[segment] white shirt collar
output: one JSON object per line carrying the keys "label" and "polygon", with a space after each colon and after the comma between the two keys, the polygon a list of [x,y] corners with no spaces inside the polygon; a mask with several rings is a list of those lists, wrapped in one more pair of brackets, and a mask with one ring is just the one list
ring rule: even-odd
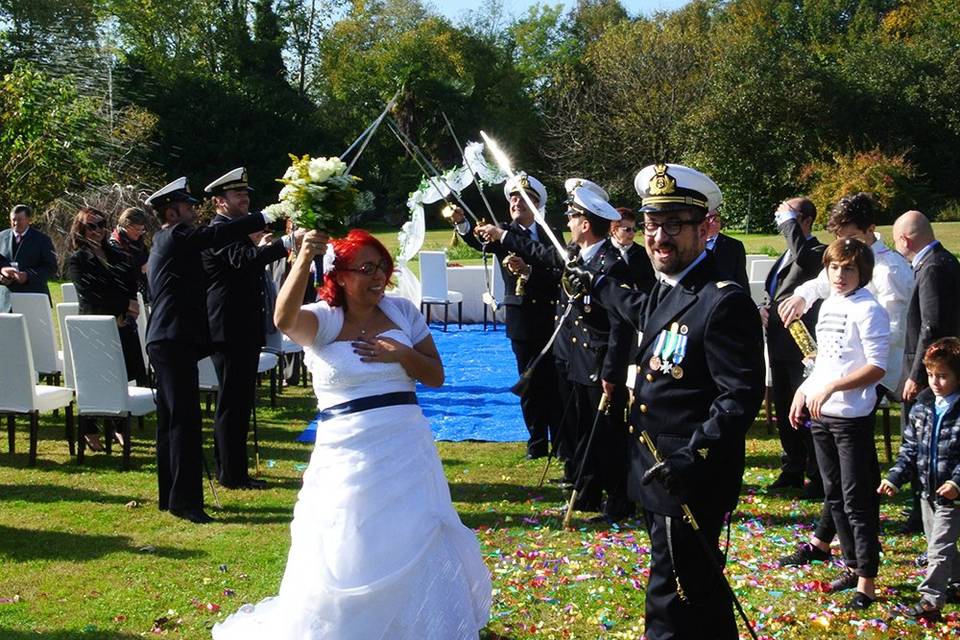
{"label": "white shirt collar", "polygon": [[960,399],[960,391],[955,391],[955,392],[946,396],[935,396],[935,406],[940,409],[945,413],[947,411]]}
{"label": "white shirt collar", "polygon": [[668,275],[658,272],[657,275],[660,281],[671,286],[677,286],[687,274],[690,271],[705,258],[707,254],[705,249],[694,261],[678,274],[672,275]]}
{"label": "white shirt collar", "polygon": [[915,270],[919,264],[926,256],[939,242],[938,240],[934,240],[918,252],[914,257],[912,261],[912,265]]}
{"label": "white shirt collar", "polygon": [[537,230],[537,226],[536,222],[532,222],[530,226],[525,226],[519,223],[518,224],[519,226],[530,233],[532,239],[539,240],[539,238]]}
{"label": "white shirt collar", "polygon": [[595,243],[585,248],[582,248],[579,254],[583,263],[589,262],[599,250],[604,240],[600,240]]}

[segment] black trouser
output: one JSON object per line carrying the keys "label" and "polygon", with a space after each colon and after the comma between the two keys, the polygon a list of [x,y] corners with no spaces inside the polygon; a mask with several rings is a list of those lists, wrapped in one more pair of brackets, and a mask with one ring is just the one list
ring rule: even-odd
{"label": "black trouser", "polygon": [[559,395],[556,399],[555,406],[559,411],[557,439],[554,446],[558,458],[564,460],[564,479],[570,482],[575,481],[578,468],[578,461],[576,457],[576,452],[578,433],[576,392],[574,385],[568,378],[568,363],[563,360],[554,359],[557,387]]}
{"label": "black trouser", "polygon": [[149,343],[148,353],[156,375],[157,437],[157,463],[160,509],[189,510],[203,508],[202,466],[202,433],[197,362],[200,356],[195,345],[169,341]]}
{"label": "black trouser", "polygon": [[[602,495],[606,492],[606,500],[602,506],[603,513],[613,519],[633,514],[633,504],[628,498],[626,489],[629,464],[626,424],[624,418],[626,392],[623,386],[618,387],[606,413],[597,414],[602,392],[601,386],[574,383],[578,433],[576,453],[574,457],[583,469],[578,486],[578,509],[584,511],[600,511]],[[593,429],[594,433],[592,443],[589,436]]]}
{"label": "black trouser", "polygon": [[122,351],[128,380],[135,380],[138,386],[147,386],[147,377],[145,364],[143,358],[137,326],[134,322],[130,322],[119,328],[119,333]]}
{"label": "black trouser", "polygon": [[810,429],[803,427],[796,429],[789,423],[789,411],[796,391],[802,382],[804,367],[802,362],[771,362],[771,367],[773,399],[777,418],[777,428],[783,452],[781,456],[781,474],[802,479],[804,472],[814,484],[820,485],[820,476]]}
{"label": "black trouser", "polygon": [[[669,517],[644,510],[645,521],[651,544],[651,567],[646,591],[645,614],[645,637],[649,640],[705,640],[710,639],[737,640],[738,634],[732,600],[722,578],[714,568],[692,528],[679,517]],[[723,527],[724,513],[702,513],[694,512],[708,548],[714,551],[718,563],[722,566],[724,559],[719,549],[719,538]],[[687,600],[681,599],[677,591],[678,581]],[[669,541],[667,534],[668,525],[670,529]]]}
{"label": "black trouser", "polygon": [[[540,361],[533,372],[527,388],[520,400],[521,408],[525,424],[530,435],[527,442],[527,450],[529,454],[540,455],[548,453],[550,441],[556,446],[558,429],[557,423],[559,416],[556,407],[557,378],[552,355],[548,353]],[[511,339],[511,345],[515,356],[518,373],[522,374],[543,348],[548,336],[544,336],[540,340],[521,340]]]}
{"label": "black trouser", "polygon": [[874,438],[874,412],[867,416],[854,418],[821,417],[820,421],[813,421],[812,431],[823,481],[825,495],[847,567],[863,577],[876,577],[879,566],[879,501],[876,489],[881,479]]}
{"label": "black trouser", "polygon": [[214,422],[214,456],[218,480],[223,486],[236,487],[248,480],[247,440],[253,407],[260,348],[256,346],[232,346],[217,344],[211,357],[217,375],[219,387],[217,404]]}

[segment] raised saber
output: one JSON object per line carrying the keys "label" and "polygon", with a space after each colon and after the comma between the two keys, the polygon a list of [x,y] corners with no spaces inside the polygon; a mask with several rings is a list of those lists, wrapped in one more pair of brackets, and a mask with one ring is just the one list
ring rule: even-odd
{"label": "raised saber", "polygon": [[[525,189],[520,189],[519,193],[527,205],[533,213],[536,220],[541,226],[552,243],[560,256],[561,264],[565,264],[568,262],[566,249],[547,224],[543,215],[538,207],[534,205]],[[499,168],[508,175],[508,179],[512,180],[516,179],[516,175],[512,170],[509,159],[493,139],[488,136],[485,132],[481,130],[480,134],[483,138],[488,148],[491,152]]]}
{"label": "raised saber", "polygon": [[[681,501],[680,505],[685,517],[693,530],[694,534],[708,559],[708,562],[718,575],[726,587],[732,599],[736,609],[740,615],[752,639],[759,640],[756,632],[744,610],[723,569],[717,560],[698,524],[689,505]],[[657,464],[661,464],[663,460],[654,442],[645,429],[640,431],[640,437]],[[680,589],[679,578],[675,573],[678,589]]]}
{"label": "raised saber", "polygon": [[356,145],[358,141],[366,135],[366,137],[356,154],[348,166],[345,173],[349,174],[378,128],[388,113],[394,106],[403,88],[401,86],[387,104],[384,109],[368,128],[348,149],[344,154],[345,155]]}
{"label": "raised saber", "polygon": [[[479,225],[479,220],[466,203],[462,199],[459,194],[447,181],[443,176],[415,144],[399,127],[393,120],[387,123],[389,127],[426,176],[442,195],[442,190],[438,188],[434,180],[439,180],[446,188],[465,212],[469,214],[475,223]],[[448,202],[447,196],[443,196],[444,200]],[[429,176],[432,172],[433,177]]]}
{"label": "raised saber", "polygon": [[452,137],[462,157],[464,164],[474,177],[474,181],[480,194],[482,200],[494,224],[499,224],[499,220],[497,219],[478,179],[478,174],[471,165],[465,153],[464,149],[461,145],[449,119],[444,112],[440,112]]}

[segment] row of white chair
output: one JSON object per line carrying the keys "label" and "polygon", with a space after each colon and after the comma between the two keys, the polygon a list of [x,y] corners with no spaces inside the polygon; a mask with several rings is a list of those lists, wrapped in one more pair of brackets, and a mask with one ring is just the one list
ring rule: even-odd
{"label": "row of white chair", "polygon": [[155,411],[154,390],[128,385],[116,320],[111,316],[77,315],[77,303],[60,303],[58,307],[58,318],[62,328],[65,379],[64,386],[39,385],[33,360],[31,340],[24,314],[0,314],[0,352],[5,366],[0,371],[0,413],[7,416],[9,451],[14,452],[15,415],[28,415],[30,419],[30,466],[36,463],[39,413],[62,408],[66,409],[66,438],[72,456],[75,442],[78,460],[82,461],[83,440],[75,437],[72,406],[75,400],[78,417],[99,417],[122,420],[123,446],[122,466],[125,470],[129,465],[131,440],[130,427],[131,416],[142,416]]}

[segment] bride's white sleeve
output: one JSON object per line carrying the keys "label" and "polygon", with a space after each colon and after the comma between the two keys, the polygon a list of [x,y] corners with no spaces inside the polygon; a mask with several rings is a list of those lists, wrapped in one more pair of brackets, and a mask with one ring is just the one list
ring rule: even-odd
{"label": "bride's white sleeve", "polygon": [[318,325],[317,333],[311,346],[314,351],[334,341],[341,330],[344,322],[343,315],[343,309],[340,307],[330,307],[327,302],[323,301],[302,306],[302,310],[310,311],[316,316]]}
{"label": "bride's white sleeve", "polygon": [[411,301],[401,297],[392,297],[384,299],[390,301],[392,314],[384,309],[390,319],[401,328],[411,340],[411,344],[416,345],[431,334],[423,315]]}

